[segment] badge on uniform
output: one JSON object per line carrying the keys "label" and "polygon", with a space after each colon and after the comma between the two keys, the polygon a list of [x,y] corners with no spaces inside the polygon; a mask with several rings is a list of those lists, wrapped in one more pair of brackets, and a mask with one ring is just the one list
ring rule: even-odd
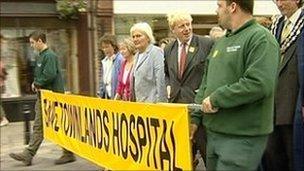
{"label": "badge on uniform", "polygon": [[212,56],[214,58],[217,56],[218,52],[218,50],[215,50]]}
{"label": "badge on uniform", "polygon": [[189,52],[193,53],[195,49],[194,47],[189,47]]}

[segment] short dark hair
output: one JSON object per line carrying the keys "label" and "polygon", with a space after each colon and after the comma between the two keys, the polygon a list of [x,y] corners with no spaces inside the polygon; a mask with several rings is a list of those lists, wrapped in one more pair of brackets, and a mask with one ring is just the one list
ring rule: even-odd
{"label": "short dark hair", "polygon": [[228,5],[229,5],[234,2],[239,5],[242,10],[247,13],[253,14],[254,0],[226,0],[227,4]]}
{"label": "short dark hair", "polygon": [[115,35],[107,34],[103,35],[99,40],[99,44],[101,45],[101,43],[111,44],[113,46],[115,54],[116,53],[118,52],[118,45],[117,40]]}
{"label": "short dark hair", "polygon": [[44,32],[40,31],[36,31],[32,32],[29,36],[29,38],[31,38],[35,40],[36,41],[38,41],[40,38],[42,42],[45,43],[46,43],[46,34]]}
{"label": "short dark hair", "polygon": [[304,2],[304,0],[299,0],[298,7],[301,8],[303,6]]}

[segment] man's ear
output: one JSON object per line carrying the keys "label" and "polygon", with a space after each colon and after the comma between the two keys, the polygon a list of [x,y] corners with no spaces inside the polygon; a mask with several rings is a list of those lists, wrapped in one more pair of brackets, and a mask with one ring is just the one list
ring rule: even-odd
{"label": "man's ear", "polygon": [[173,34],[175,34],[175,33],[174,29],[170,29]]}
{"label": "man's ear", "polygon": [[238,5],[234,2],[233,2],[229,5],[230,9],[229,9],[231,13],[232,13],[236,12],[237,8]]}
{"label": "man's ear", "polygon": [[171,32],[171,33],[175,34],[174,28],[169,26],[169,28]]}

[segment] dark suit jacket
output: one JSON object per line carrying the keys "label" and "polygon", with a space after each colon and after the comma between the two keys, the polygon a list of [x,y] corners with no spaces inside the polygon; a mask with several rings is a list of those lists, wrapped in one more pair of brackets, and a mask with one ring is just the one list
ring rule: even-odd
{"label": "dark suit jacket", "polygon": [[[298,52],[300,40],[300,37],[304,35],[301,33],[298,37],[296,41],[292,43],[286,51],[282,62],[280,65],[279,69],[278,84],[276,93],[275,98],[275,121],[276,125],[282,125],[293,124],[295,110],[296,110],[297,101],[299,90],[299,81],[298,62],[300,57]],[[279,22],[277,34],[275,36],[280,43],[281,34],[284,24],[284,17]],[[301,14],[303,16],[303,10]]]}
{"label": "dark suit jacket", "polygon": [[185,69],[182,78],[179,78],[178,73],[178,41],[176,40],[166,46],[164,50],[165,62],[165,71],[166,85],[171,85],[171,92],[169,102],[178,103],[194,103],[194,99],[196,92],[198,89],[202,80],[204,70],[205,62],[207,56],[212,47],[213,43],[210,38],[193,35],[191,42],[189,46],[187,56]]}

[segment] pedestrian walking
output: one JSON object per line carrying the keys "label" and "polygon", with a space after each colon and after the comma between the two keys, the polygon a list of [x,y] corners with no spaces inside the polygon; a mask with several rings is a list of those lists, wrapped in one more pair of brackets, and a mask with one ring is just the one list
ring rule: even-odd
{"label": "pedestrian walking", "polygon": [[[8,74],[1,59],[0,60],[0,88],[1,96],[5,91],[5,86],[4,82],[6,79]],[[9,122],[7,118],[6,119],[6,115],[2,105],[2,99],[0,102],[0,126],[3,127],[1,126],[6,126]]]}
{"label": "pedestrian walking", "polygon": [[[38,31],[34,31],[29,37],[30,44],[33,49],[39,53],[38,57],[36,60],[35,71],[34,76],[34,80],[31,86],[32,90],[37,93],[37,99],[35,107],[35,116],[33,128],[33,133],[30,139],[29,145],[25,148],[23,152],[19,153],[10,153],[9,156],[15,160],[23,162],[27,166],[31,165],[33,157],[35,156],[43,140],[43,131],[42,114],[41,107],[40,90],[42,89],[51,90],[55,92],[64,92],[64,84],[58,59],[57,55],[47,46],[46,37],[45,33]],[[59,159],[55,160],[55,164],[62,164],[75,161],[75,157],[73,153],[63,148],[63,155]]]}

